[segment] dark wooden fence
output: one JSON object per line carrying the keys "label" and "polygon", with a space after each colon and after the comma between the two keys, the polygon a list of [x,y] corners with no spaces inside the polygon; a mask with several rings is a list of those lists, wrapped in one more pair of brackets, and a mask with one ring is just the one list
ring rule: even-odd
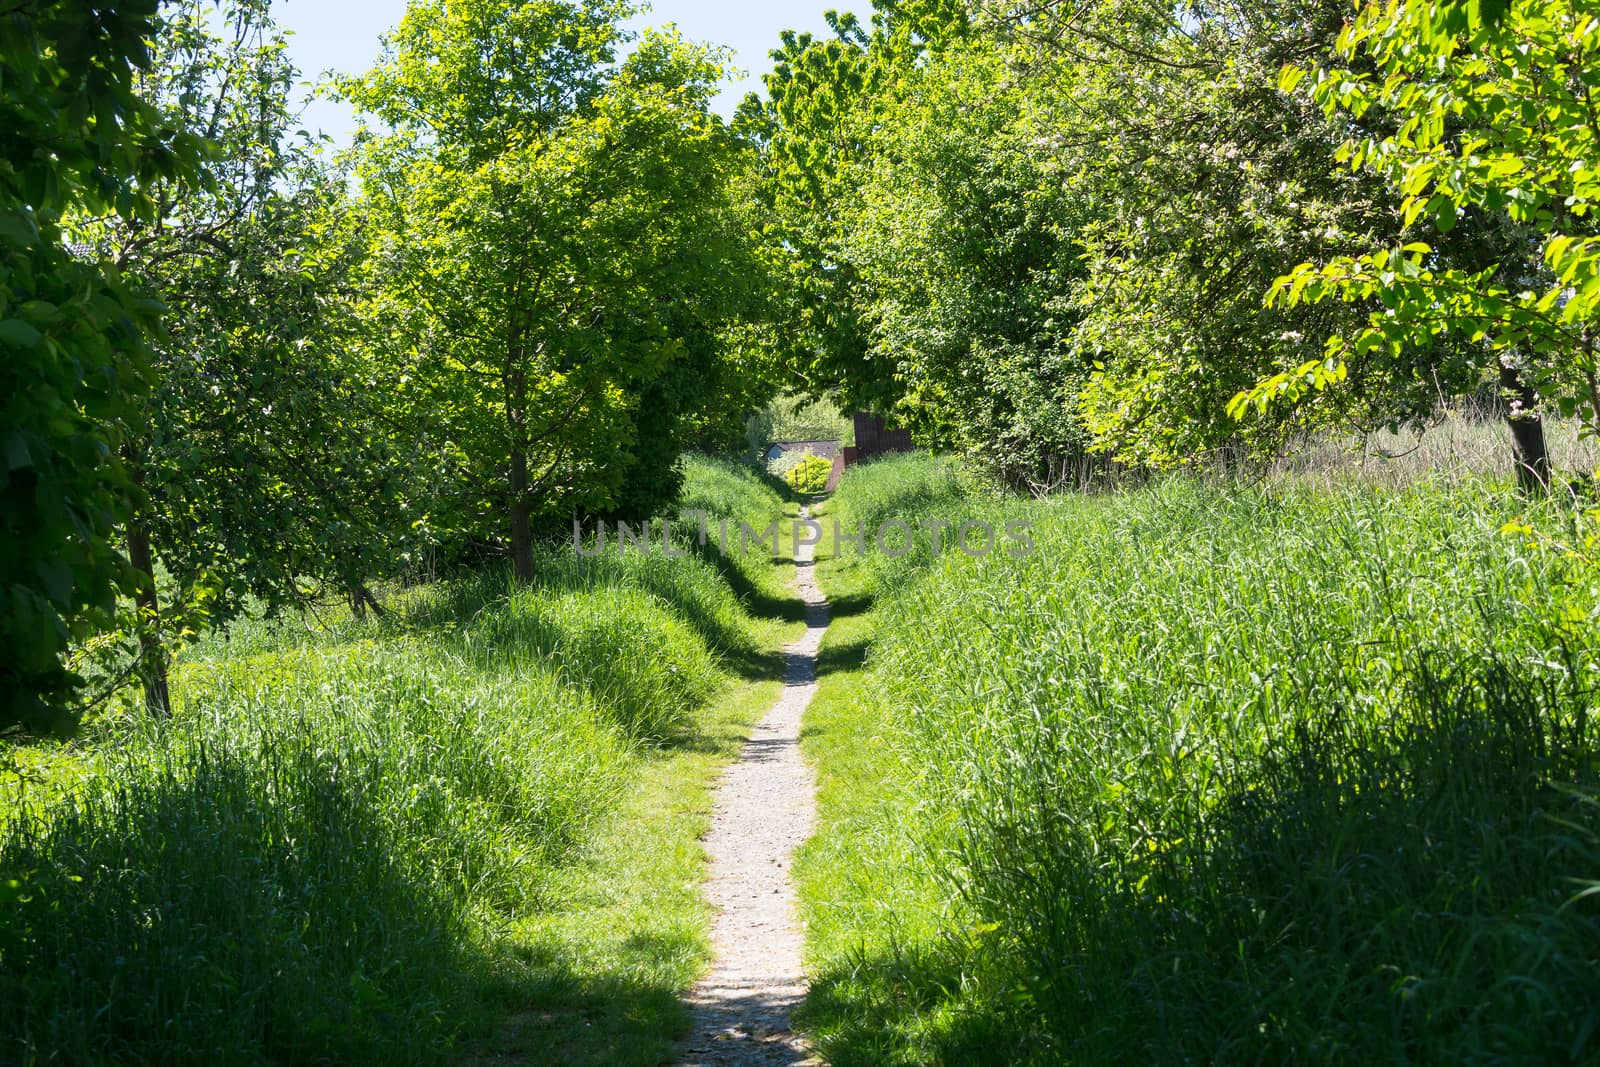
{"label": "dark wooden fence", "polygon": [[856,412],[853,417],[856,444],[844,448],[836,458],[826,488],[830,492],[836,489],[845,469],[859,462],[889,453],[909,451],[914,448],[910,432],[904,429],[888,429],[884,417],[864,412]]}

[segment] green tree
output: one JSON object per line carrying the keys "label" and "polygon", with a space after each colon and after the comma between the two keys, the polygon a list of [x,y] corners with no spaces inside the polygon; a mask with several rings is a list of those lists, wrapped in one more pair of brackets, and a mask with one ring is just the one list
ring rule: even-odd
{"label": "green tree", "polygon": [[147,45],[155,26],[156,0],[85,5],[54,0],[19,0],[0,11],[0,54],[6,57],[0,84],[0,445],[5,456],[0,490],[0,636],[0,727],[53,728],[68,722],[83,680],[62,661],[70,643],[111,622],[119,592],[133,588],[135,579],[112,537],[137,495],[119,456],[148,371],[147,334],[157,309],[125,285],[112,264],[71,252],[60,224],[64,213],[115,210],[128,217],[154,218],[159,208],[142,192],[151,182],[180,175],[199,158],[197,140],[169,123],[134,91],[135,75],[149,64]]}
{"label": "green tree", "polygon": [[296,75],[265,0],[237,0],[218,9],[210,0],[184,0],[166,8],[158,28],[153,63],[136,80],[135,91],[171,125],[206,139],[212,152],[197,173],[140,187],[159,209],[148,218],[117,213],[75,218],[75,233],[113,257],[125,275],[163,303],[167,327],[154,337],[153,387],[140,407],[122,451],[142,497],[125,526],[129,558],[139,573],[137,633],[147,706],[158,715],[167,711],[166,662],[174,645],[199,626],[226,621],[254,599],[270,611],[302,599],[317,580],[330,582],[360,607],[373,602],[363,580],[389,566],[390,530],[403,518],[393,445],[375,430],[357,359],[352,281],[362,248],[343,220],[344,178],[317,167],[306,144],[291,137],[290,98]]}
{"label": "green tree", "polygon": [[870,134],[868,160],[848,171],[857,191],[845,213],[844,253],[862,281],[861,302],[873,359],[893,365],[900,390],[899,413],[924,443],[957,449],[1008,483],[1041,487],[1081,473],[1087,439],[1075,405],[1089,368],[1066,344],[1077,317],[1070,300],[1083,275],[1079,234],[1086,208],[1051,156],[1039,150],[1045,134],[1029,114],[1026,96],[992,41],[981,38],[943,48],[937,62],[906,75],[904,93]]}
{"label": "green tree", "polygon": [[851,14],[825,13],[832,35],[821,37],[786,30],[773,54],[774,68],[765,78],[767,99],[748,96],[740,111],[738,127],[761,145],[759,190],[765,212],[764,243],[774,272],[784,279],[782,361],[813,395],[835,391],[844,407],[889,410],[901,397],[894,361],[874,349],[864,311],[867,298],[857,267],[845,250],[845,221],[860,184],[852,170],[871,160],[870,133],[886,117],[918,63],[942,42],[959,36],[967,23],[965,4],[944,0],[879,3],[869,27]]}
{"label": "green tree", "polygon": [[1066,343],[1096,370],[1077,399],[1095,448],[1132,464],[1161,467],[1216,457],[1228,460],[1277,452],[1299,431],[1372,417],[1367,393],[1348,395],[1344,407],[1313,406],[1242,426],[1226,414],[1229,398],[1275,369],[1302,362],[1319,350],[1320,337],[1363,314],[1353,308],[1262,308],[1261,295],[1288,263],[1358,248],[1399,231],[1374,180],[1336,166],[1333,126],[1309,100],[1279,93],[1276,74],[1285,61],[1326,51],[1341,26],[1345,7],[1339,0],[1226,0],[1218,4],[1165,5],[1147,0],[1121,0],[1071,7],[1025,2],[992,8],[994,32],[1012,45],[1011,61],[1041,127],[1040,145],[1076,193],[1086,276],[1068,298],[1074,324]]}
{"label": "green tree", "polygon": [[795,278],[791,361],[813,387],[844,384],[847,400],[898,410],[926,441],[959,448],[1011,482],[1040,488],[1093,473],[1085,448],[1129,464],[1159,466],[1272,453],[1301,431],[1334,422],[1389,420],[1414,411],[1376,380],[1336,404],[1286,410],[1245,426],[1228,416],[1228,399],[1264,376],[1320,353],[1321,336],[1364,319],[1366,307],[1262,307],[1261,294],[1290,262],[1356,250],[1401,232],[1378,179],[1337,166],[1338,127],[1309,98],[1279,93],[1276,74],[1285,61],[1325,52],[1340,29],[1344,7],[1336,0],[1240,0],[1175,8],[1144,0],[1068,5],[1021,0],[977,5],[894,5],[875,16],[870,32],[848,16],[834,16],[832,40],[787,37],[769,84],[771,101],[744,114],[762,140],[773,237]]}
{"label": "green tree", "polygon": [[390,326],[398,397],[418,417],[417,436],[431,441],[436,480],[461,489],[440,501],[452,524],[487,535],[496,527],[508,534],[514,570],[524,580],[532,577],[532,538],[538,524],[575,511],[597,512],[617,505],[638,454],[655,446],[639,437],[640,400],[671,395],[663,373],[710,359],[732,309],[703,299],[738,268],[729,220],[734,139],[708,107],[722,71],[718,57],[669,34],[649,33],[620,66],[614,63],[626,4],[420,0],[411,5],[378,69],[341,87],[344,94],[393,128],[364,147],[358,169],[374,228],[372,252],[380,290],[368,311]]}
{"label": "green tree", "polygon": [[[1355,134],[1344,142],[1341,158],[1388,180],[1406,222],[1446,234],[1478,218],[1500,219],[1521,236],[1500,262],[1469,269],[1453,263],[1439,240],[1425,239],[1302,265],[1276,284],[1273,301],[1288,307],[1339,299],[1380,305],[1356,328],[1332,335],[1325,352],[1291,370],[1267,378],[1235,398],[1234,413],[1267,410],[1278,398],[1301,400],[1368,368],[1406,368],[1445,338],[1454,341],[1462,366],[1453,369],[1497,380],[1506,391],[1519,481],[1528,489],[1547,484],[1551,474],[1536,421],[1546,405],[1600,430],[1600,245],[1594,209],[1600,190],[1600,26],[1591,5],[1570,0],[1518,0],[1507,5],[1368,4],[1338,37],[1338,59],[1315,67],[1314,94],[1329,115],[1350,125],[1375,114],[1389,117],[1388,131]],[[1303,80],[1305,68],[1292,65],[1282,76],[1286,90]]]}

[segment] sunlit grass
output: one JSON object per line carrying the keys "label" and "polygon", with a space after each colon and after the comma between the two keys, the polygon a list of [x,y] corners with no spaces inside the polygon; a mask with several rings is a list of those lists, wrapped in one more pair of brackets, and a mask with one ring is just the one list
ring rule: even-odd
{"label": "sunlit grass", "polygon": [[[7,1062],[435,1062],[455,1054],[488,1055],[505,1040],[541,1062],[655,1063],[684,1021],[676,1000],[708,955],[697,840],[716,768],[734,753],[737,731],[772,696],[781,668],[774,651],[795,627],[781,616],[780,568],[767,559],[615,554],[587,560],[554,546],[540,553],[537,584],[525,589],[494,573],[390,593],[388,614],[360,621],[338,610],[295,619],[248,621],[185,650],[173,674],[176,716],[163,726],[126,711],[105,713],[71,746],[10,750],[0,847],[0,1037]],[[686,503],[765,523],[784,505],[754,474],[717,462],[691,459]]]}
{"label": "sunlit grass", "polygon": [[1234,488],[1180,479],[1125,493],[1036,504],[951,494],[945,469],[906,459],[853,471],[838,495],[843,511],[901,512],[1031,519],[1039,552],[1028,558],[917,554],[823,571],[825,580],[877,596],[866,671],[823,681],[811,746],[824,780],[823,829],[802,866],[815,984],[804,1020],[833,1062],[1202,1062],[1402,1059],[1441,1062],[1584,1060],[1600,1018],[1600,900],[1600,778],[1592,704],[1600,677],[1594,564],[1500,529],[1517,516],[1570,543],[1571,511],[1535,506],[1483,483],[1422,482],[1403,491]]}
{"label": "sunlit grass", "polygon": [[[1422,481],[1509,480],[1513,475],[1511,437],[1505,419],[1481,412],[1451,413],[1421,433],[1378,431],[1366,435],[1326,438],[1304,443],[1273,465],[1273,477],[1321,486],[1381,485],[1400,487]],[[1600,440],[1585,435],[1582,421],[1549,418],[1544,423],[1551,464],[1561,485],[1575,477],[1592,477],[1600,467]]]}
{"label": "sunlit grass", "polygon": [[776,698],[781,682],[763,681],[730,690],[700,716],[695,743],[663,750],[637,768],[627,794],[601,830],[591,838],[580,860],[557,871],[551,891],[559,906],[521,914],[503,930],[490,995],[502,1014],[490,1033],[470,1043],[466,1062],[499,1063],[507,1060],[601,1067],[648,1067],[673,1060],[675,1036],[686,1029],[690,1016],[680,996],[710,964],[709,913],[701,888],[705,857],[699,841],[710,825],[712,789],[725,762],[737,755],[750,726]]}

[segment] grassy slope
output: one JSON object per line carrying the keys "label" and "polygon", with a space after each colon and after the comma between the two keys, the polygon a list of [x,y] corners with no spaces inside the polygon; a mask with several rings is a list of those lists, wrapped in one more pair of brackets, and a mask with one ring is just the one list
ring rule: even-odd
{"label": "grassy slope", "polygon": [[[918,561],[869,563],[848,547],[835,555],[827,537],[818,556],[818,575],[834,616],[819,653],[819,690],[807,713],[801,743],[818,776],[818,827],[796,862],[812,987],[796,1021],[834,1067],[890,1063],[910,1065],[984,1058],[1003,1064],[1017,1047],[1013,1035],[962,992],[965,955],[960,949],[962,920],[935,873],[939,842],[917,818],[916,763],[903,752],[880,683],[869,668],[876,632],[892,624],[891,607],[884,603]],[[818,517],[853,530],[864,521],[870,530],[886,518],[938,514],[958,497],[954,481],[931,482],[919,463],[912,479],[879,495],[857,475],[853,488],[814,510]]]}
{"label": "grassy slope", "polygon": [[[818,825],[795,862],[813,987],[796,1021],[835,1067],[857,1063],[910,1062],[910,1049],[928,1045],[908,1035],[944,1025],[906,997],[906,989],[939,981],[943,969],[931,949],[947,911],[906,822],[911,770],[894,749],[889,724],[865,666],[879,614],[873,602],[873,583],[865,564],[847,550],[841,557],[819,552],[819,580],[830,600],[833,620],[819,651],[819,688],[805,718],[801,744],[818,777]],[[818,511],[825,518],[842,516],[833,502]]]}
{"label": "grassy slope", "polygon": [[[798,605],[782,586],[787,570],[755,560],[578,558],[552,549],[531,591],[488,577],[410,592],[384,620],[321,619],[242,626],[191,649],[174,678],[181,713],[167,728],[111,717],[70,748],[9,754],[30,776],[10,776],[0,832],[0,1059],[28,1061],[54,1053],[75,1061],[196,1062],[485,1060],[509,1050],[546,1062],[657,1063],[685,1019],[675,997],[705,964],[707,920],[697,889],[710,783],[744,727],[773,697],[781,669],[774,651],[797,630]],[[695,461],[684,505],[763,522],[781,505],[769,488],[731,467]]]}
{"label": "grassy slope", "polygon": [[[1177,483],[1114,497],[1025,505],[964,497],[942,473],[904,460],[859,470],[836,501],[872,520],[891,513],[1027,515],[1042,549],[1032,560],[912,557],[823,567],[829,592],[880,592],[871,620],[829,635],[843,650],[811,713],[808,750],[823,776],[822,827],[800,866],[815,983],[802,1021],[834,1063],[1205,1061],[1555,1061],[1588,1057],[1600,1015],[1600,907],[1582,892],[1600,875],[1600,764],[1590,706],[1599,668],[1593,564],[1498,533],[1518,505],[1479,486],[1419,487],[1404,493],[1257,493]],[[866,632],[877,638],[865,672],[851,668]],[[1564,519],[1548,511],[1535,524],[1559,532]]]}
{"label": "grassy slope", "polygon": [[493,1003],[506,1014],[491,1035],[473,1044],[466,1061],[488,1063],[510,1059],[581,1065],[654,1065],[671,1060],[675,1039],[689,1019],[680,997],[709,963],[709,914],[701,890],[705,857],[698,841],[709,827],[712,787],[722,766],[736,754],[750,726],[777,697],[781,682],[752,680],[723,695],[701,718],[694,744],[661,751],[637,769],[629,792],[581,861],[563,872],[556,893],[561,907],[522,919],[507,929]]}
{"label": "grassy slope", "polygon": [[[800,635],[803,606],[789,591],[790,560],[775,560],[771,566],[734,568],[725,575],[759,619],[760,652],[736,660],[744,682],[726,692],[700,716],[692,742],[656,751],[582,861],[563,871],[559,909],[522,919],[507,932],[508,954],[497,983],[497,1003],[506,1014],[489,1036],[473,1043],[464,1060],[470,1064],[523,1060],[600,1067],[653,1067],[676,1057],[676,1039],[689,1025],[689,1013],[681,997],[710,964],[709,932],[712,915],[702,892],[705,858],[700,841],[710,826],[713,790],[722,768],[738,754],[751,727],[778,697],[782,687],[781,647]],[[686,506],[702,507],[714,516],[736,513],[728,496],[705,492],[706,471],[698,487],[692,484]],[[776,514],[797,515],[797,504],[766,498]],[[764,528],[768,516],[747,510],[753,528]]]}

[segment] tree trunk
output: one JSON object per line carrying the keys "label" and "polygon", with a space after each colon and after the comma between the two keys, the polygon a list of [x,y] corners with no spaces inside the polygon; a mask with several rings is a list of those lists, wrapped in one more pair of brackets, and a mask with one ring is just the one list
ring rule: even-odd
{"label": "tree trunk", "polygon": [[155,581],[153,552],[148,529],[136,516],[129,521],[127,530],[129,561],[144,579],[136,591],[135,600],[141,617],[139,642],[141,663],[140,674],[143,679],[146,707],[158,720],[170,716],[171,701],[165,650],[160,639],[160,606]]}
{"label": "tree trunk", "polygon": [[532,583],[534,576],[530,513],[528,497],[529,479],[526,453],[520,448],[513,448],[511,452],[510,476],[512,499],[510,510],[511,526],[511,544],[514,574],[519,583]]}
{"label": "tree trunk", "polygon": [[1513,442],[1513,455],[1519,489],[1531,493],[1548,491],[1551,484],[1551,471],[1543,424],[1537,408],[1537,396],[1515,367],[1508,367],[1502,362],[1500,370],[1500,384],[1507,406],[1507,419]]}
{"label": "tree trunk", "polygon": [[349,584],[347,595],[353,617],[364,622],[370,609],[374,616],[380,619],[385,616],[386,611],[364,583],[358,579]]}

